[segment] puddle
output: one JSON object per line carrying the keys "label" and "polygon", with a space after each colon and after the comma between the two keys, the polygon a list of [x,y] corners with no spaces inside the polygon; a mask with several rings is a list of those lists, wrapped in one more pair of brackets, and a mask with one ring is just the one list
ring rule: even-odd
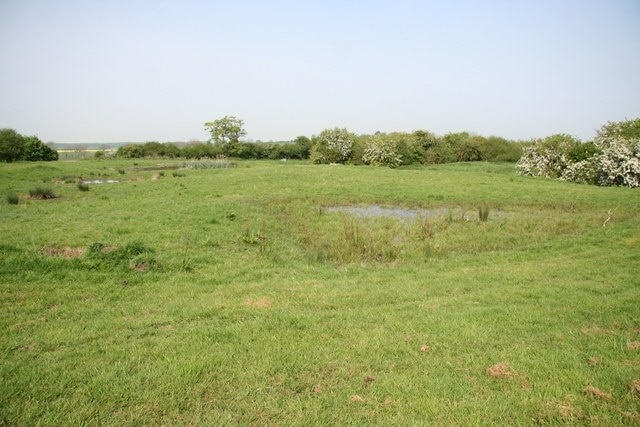
{"label": "puddle", "polygon": [[[369,218],[384,217],[411,220],[418,218],[427,218],[432,219],[450,216],[454,218],[460,218],[466,220],[478,220],[478,213],[476,209],[470,210],[465,210],[459,207],[454,208],[444,207],[438,207],[426,209],[414,209],[385,207],[378,205],[371,205],[369,206],[331,206],[324,208],[324,212],[338,212],[345,213],[356,216],[360,218]],[[496,210],[491,209],[490,215],[500,215],[504,212],[500,209]]]}
{"label": "puddle", "polygon": [[95,180],[85,180],[81,182],[84,184],[107,184],[118,183],[121,181],[109,179],[103,180],[97,179]]}

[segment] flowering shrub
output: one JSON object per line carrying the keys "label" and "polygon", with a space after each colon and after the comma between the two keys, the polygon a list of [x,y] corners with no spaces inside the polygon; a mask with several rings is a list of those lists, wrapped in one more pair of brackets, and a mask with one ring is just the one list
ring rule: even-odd
{"label": "flowering shrub", "polygon": [[562,134],[558,134],[535,142],[523,150],[523,155],[517,163],[516,168],[520,174],[531,176],[540,176],[550,178],[561,178],[570,161],[568,153],[581,143],[577,139],[571,136]]}
{"label": "flowering shrub", "polygon": [[315,143],[311,152],[311,160],[315,163],[343,163],[349,159],[352,152],[354,143],[356,136],[344,128],[336,128],[332,129],[327,129],[321,132],[315,139]]}
{"label": "flowering shrub", "polygon": [[367,141],[362,158],[364,163],[367,164],[377,166],[388,166],[392,168],[399,167],[402,163],[402,156],[398,151],[398,141],[389,135],[383,134],[377,134]]}
{"label": "flowering shrub", "polygon": [[603,126],[592,143],[582,144],[576,139],[563,135],[558,135],[536,142],[525,149],[523,155],[516,165],[518,172],[523,175],[540,176],[580,183],[595,184],[606,186],[614,185],[632,187],[640,187],[640,119],[619,122],[611,122]]}
{"label": "flowering shrub", "polygon": [[615,185],[631,187],[640,187],[640,139],[629,141],[618,139],[606,140],[606,146],[603,147],[603,153],[600,157],[600,173],[599,185]]}

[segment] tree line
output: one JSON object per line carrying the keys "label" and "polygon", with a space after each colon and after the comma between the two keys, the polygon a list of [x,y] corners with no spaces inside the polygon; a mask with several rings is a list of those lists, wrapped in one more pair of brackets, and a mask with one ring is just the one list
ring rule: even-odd
{"label": "tree line", "polygon": [[149,142],[142,144],[131,144],[118,148],[116,156],[128,158],[161,157],[196,159],[223,156],[242,159],[309,159],[315,163],[341,163],[377,165],[393,167],[414,164],[433,164],[463,161],[494,161],[517,162],[522,153],[522,143],[495,136],[485,137],[464,132],[454,133],[438,136],[428,131],[401,132],[366,134],[358,135],[343,128],[330,128],[310,137],[299,136],[289,143],[255,143],[239,141],[246,133],[243,120],[231,116],[226,117],[204,124],[211,135],[209,142],[193,142],[182,147],[169,143]]}
{"label": "tree line", "polygon": [[45,144],[36,136],[28,136],[22,135],[13,129],[5,128],[0,129],[0,161],[8,162],[21,161],[53,161],[58,160],[58,152]]}

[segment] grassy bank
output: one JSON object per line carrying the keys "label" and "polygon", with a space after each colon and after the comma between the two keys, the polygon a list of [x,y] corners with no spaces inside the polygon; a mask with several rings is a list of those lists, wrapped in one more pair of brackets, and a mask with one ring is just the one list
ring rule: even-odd
{"label": "grassy bank", "polygon": [[[410,169],[312,165],[293,162],[239,162],[235,168],[176,169],[182,162],[158,165],[157,161],[94,160],[0,165],[0,301],[1,309],[0,420],[8,425],[110,424],[253,424],[257,425],[362,424],[636,424],[640,422],[640,191],[623,188],[604,188],[515,176],[513,165],[478,163]],[[421,211],[413,220],[384,217],[359,218],[327,207],[372,205]],[[41,200],[28,196],[35,187],[46,187],[58,197]],[[92,180],[119,182],[92,184],[81,192],[77,183]],[[8,203],[8,194],[18,195],[18,204]]]}

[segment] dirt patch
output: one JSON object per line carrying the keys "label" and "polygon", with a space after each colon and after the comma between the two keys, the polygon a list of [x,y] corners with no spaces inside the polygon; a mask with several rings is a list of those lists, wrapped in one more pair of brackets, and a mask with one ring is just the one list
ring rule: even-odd
{"label": "dirt patch", "polygon": [[375,382],[375,377],[374,377],[370,375],[365,375],[363,378],[363,382],[365,387],[368,387],[374,380]]}
{"label": "dirt patch", "polygon": [[85,252],[85,248],[81,247],[74,247],[64,246],[62,247],[45,247],[40,250],[40,253],[45,256],[67,258],[67,259],[76,258],[83,256]]}
{"label": "dirt patch", "polygon": [[428,344],[424,344],[420,347],[420,351],[423,353],[427,353],[431,350],[429,345]]}
{"label": "dirt patch", "polygon": [[598,365],[600,362],[601,361],[600,358],[596,357],[589,357],[588,362],[589,365],[594,366]]}
{"label": "dirt patch", "polygon": [[632,382],[632,394],[638,397],[640,397],[640,378],[633,381]]}
{"label": "dirt patch", "polygon": [[589,397],[595,399],[607,400],[611,400],[612,399],[612,395],[601,390],[596,387],[589,385],[584,389],[584,393]]}
{"label": "dirt patch", "polygon": [[498,363],[490,367],[486,370],[487,375],[492,378],[509,378],[515,375],[513,371],[507,365],[502,363]]}
{"label": "dirt patch", "polygon": [[149,271],[150,267],[148,263],[144,262],[140,262],[142,263],[138,263],[134,266],[134,270],[138,272],[145,272]]}
{"label": "dirt patch", "polygon": [[269,298],[263,297],[264,298],[256,299],[247,299],[244,301],[244,305],[248,307],[259,308],[268,308],[272,306],[272,302]]}
{"label": "dirt patch", "polygon": [[627,345],[628,349],[633,350],[640,350],[640,341],[631,341],[633,342],[628,342]]}

